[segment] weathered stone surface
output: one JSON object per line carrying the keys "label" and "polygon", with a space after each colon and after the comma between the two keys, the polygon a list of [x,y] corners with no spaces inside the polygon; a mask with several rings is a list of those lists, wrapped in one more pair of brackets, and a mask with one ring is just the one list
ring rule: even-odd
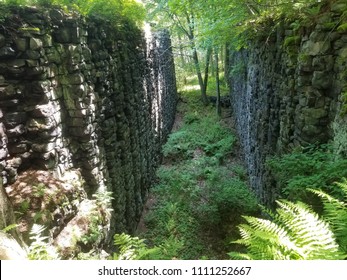
{"label": "weathered stone surface", "polygon": [[0,260],[23,260],[27,259],[27,253],[12,236],[1,231],[0,232]]}
{"label": "weathered stone surface", "polygon": [[30,44],[29,42],[30,49],[34,51],[39,50],[42,48],[43,44],[41,40],[40,39],[31,37],[30,40]]}
{"label": "weathered stone surface", "polygon": [[3,59],[11,58],[15,57],[16,52],[15,51],[12,47],[5,47],[7,46],[0,48],[0,58]]}
{"label": "weathered stone surface", "polygon": [[[334,59],[332,55],[329,55],[325,56],[319,56],[314,58],[313,61],[313,66],[315,70],[320,71],[330,71],[333,69],[334,63]],[[331,76],[331,73],[330,74]]]}
{"label": "weathered stone surface", "polygon": [[11,129],[8,129],[7,132],[7,136],[10,138],[14,138],[18,137],[26,132],[26,129],[24,124],[21,124]]}
{"label": "weathered stone surface", "polygon": [[317,41],[319,42],[308,41],[303,44],[303,48],[302,49],[304,54],[315,56],[316,55],[322,54],[326,54],[329,50],[331,46],[330,45],[330,41],[326,40],[324,41]]}
{"label": "weathered stone surface", "polygon": [[320,13],[306,30],[301,30],[301,46],[283,48],[284,42],[297,32],[291,29],[290,23],[283,23],[283,28],[277,31],[277,42],[269,41],[267,47],[257,41],[250,42],[248,50],[243,50],[237,53],[232,53],[229,62],[232,69],[236,65],[243,65],[243,71],[231,71],[230,76],[231,98],[236,124],[252,187],[263,202],[271,205],[279,194],[276,184],[268,175],[265,165],[266,158],[270,155],[285,153],[292,148],[309,144],[325,143],[334,139],[339,153],[346,156],[346,145],[341,144],[341,139],[345,139],[341,130],[345,129],[345,119],[342,120],[340,111],[342,101],[341,97],[347,89],[347,53],[345,32],[335,30],[341,23],[340,18],[347,5],[345,0],[332,2],[332,12]]}
{"label": "weathered stone surface", "polygon": [[327,89],[331,86],[332,82],[332,79],[331,72],[325,71],[315,71],[313,74],[312,83],[313,87],[317,88],[318,89]]}
{"label": "weathered stone surface", "polygon": [[27,118],[25,112],[12,112],[10,113],[6,113],[5,118],[4,116],[4,121],[5,125],[6,125],[10,128],[17,126],[17,125],[25,123]]}
{"label": "weathered stone surface", "polygon": [[6,42],[6,39],[4,35],[0,34],[0,48],[4,46]]}
{"label": "weathered stone surface", "polygon": [[[73,169],[80,169],[81,173],[80,181],[84,180],[86,190],[91,197],[98,190],[112,190],[115,202],[110,232],[110,242],[115,231],[132,231],[136,226],[147,191],[155,178],[155,168],[159,161],[160,147],[165,141],[174,121],[176,105],[176,89],[173,59],[169,35],[166,31],[156,33],[147,46],[141,31],[134,27],[126,24],[115,31],[111,25],[101,19],[86,19],[77,15],[72,17],[59,10],[46,10],[44,14],[37,9],[26,13],[26,8],[15,11],[24,26],[31,26],[20,30],[15,38],[6,35],[5,45],[0,47],[0,102],[2,116],[0,122],[4,126],[0,149],[0,172],[6,182],[6,188],[15,206],[19,208],[24,199],[30,200],[30,213],[26,218],[26,228],[22,230],[27,233],[31,226],[34,209],[43,211],[45,203],[52,204],[39,197],[28,197],[26,192],[34,190],[29,181],[40,173],[27,172],[29,168],[46,170],[44,184],[55,181],[49,174],[49,169],[59,177]],[[44,224],[51,228],[53,224],[60,224],[51,231],[56,235],[64,228],[65,222],[59,223],[64,216],[68,222],[77,214],[73,211],[65,215],[62,210],[55,210],[43,213]]]}
{"label": "weathered stone surface", "polygon": [[[63,256],[67,258],[75,254],[79,250],[77,242],[80,241],[83,236],[87,236],[91,229],[95,220],[100,213],[97,212],[99,208],[95,201],[87,200],[82,201],[78,207],[77,214],[66,226],[55,239],[54,242],[55,245]],[[98,227],[97,230],[100,231],[103,229],[102,224],[98,225],[93,225]]]}

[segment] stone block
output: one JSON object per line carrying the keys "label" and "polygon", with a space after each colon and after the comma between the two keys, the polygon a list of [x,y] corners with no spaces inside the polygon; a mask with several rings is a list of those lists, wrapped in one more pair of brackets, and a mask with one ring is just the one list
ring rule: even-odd
{"label": "stone block", "polygon": [[6,39],[4,35],[0,34],[0,47],[1,49],[4,45],[5,47],[6,41]]}
{"label": "stone block", "polygon": [[41,39],[31,37],[30,40],[30,41],[29,45],[31,50],[35,51],[39,50],[43,47],[43,43]]}
{"label": "stone block", "polygon": [[31,59],[36,60],[40,59],[41,55],[39,51],[33,50],[27,50],[25,53],[25,54],[27,57],[27,58]]}
{"label": "stone block", "polygon": [[22,135],[26,132],[26,129],[24,125],[25,124],[21,124],[11,129],[8,129],[7,132],[7,136],[10,138],[16,138]]}
{"label": "stone block", "polygon": [[[322,130],[323,129],[318,126],[308,124],[303,127],[302,132],[306,135],[310,137],[313,137],[318,135],[321,134]],[[310,139],[313,140],[314,143],[314,140],[312,138]]]}
{"label": "stone block", "polygon": [[18,154],[22,154],[28,151],[28,145],[25,143],[18,143],[20,144],[15,143],[13,144],[8,145],[8,150],[11,155],[12,156]]}
{"label": "stone block", "polygon": [[333,69],[334,63],[334,59],[332,55],[328,55],[324,56],[320,56],[314,57],[313,62],[312,64],[315,70],[322,71],[330,71]]}
{"label": "stone block", "polygon": [[327,71],[315,71],[313,74],[312,82],[312,86],[318,89],[328,89],[332,84],[332,73]]}
{"label": "stone block", "polygon": [[15,50],[11,47],[7,46],[3,46],[5,47],[0,48],[0,59],[2,59],[15,58],[16,54]]}
{"label": "stone block", "polygon": [[17,107],[20,103],[19,99],[10,99],[8,100],[0,100],[0,107],[5,108]]}
{"label": "stone block", "polygon": [[42,41],[43,47],[47,48],[48,47],[52,47],[53,45],[53,43],[52,36],[48,34],[46,34],[42,37]]}
{"label": "stone block", "polygon": [[25,123],[27,119],[27,114],[24,112],[12,112],[10,113],[6,113],[4,117],[4,122],[6,126],[11,127],[16,127],[17,125]]}
{"label": "stone block", "polygon": [[322,54],[326,54],[330,49],[331,48],[331,44],[330,41],[325,40],[323,41],[314,42],[310,40],[304,43],[302,47],[302,52],[305,54],[314,56]]}
{"label": "stone block", "polygon": [[344,43],[344,45],[345,47],[341,49],[338,53],[339,57],[342,59],[347,59],[347,45],[346,47]]}
{"label": "stone block", "polygon": [[29,48],[29,46],[27,38],[26,38],[18,37],[20,38],[16,38],[14,41],[16,48],[17,51],[24,52]]}
{"label": "stone block", "polygon": [[45,153],[52,151],[56,146],[56,143],[54,142],[51,142],[47,143],[35,143],[31,145],[31,147],[34,152]]}
{"label": "stone block", "polygon": [[47,61],[50,63],[62,64],[61,63],[62,59],[60,54],[57,48],[53,47],[48,50],[46,50]]}
{"label": "stone block", "polygon": [[55,30],[53,34],[54,40],[55,41],[58,43],[71,43],[71,35],[68,27],[64,27],[60,26],[61,27],[57,27],[59,28]]}
{"label": "stone block", "polygon": [[54,121],[50,118],[32,118],[34,119],[30,119],[27,123],[26,126],[29,132],[37,132],[42,131],[49,130],[53,129],[56,125]]}
{"label": "stone block", "polygon": [[79,85],[83,83],[84,83],[84,76],[82,74],[78,73],[74,74],[68,76],[65,76],[60,79],[59,80],[62,85]]}
{"label": "stone block", "polygon": [[6,159],[8,155],[8,149],[6,148],[0,147],[0,160]]}

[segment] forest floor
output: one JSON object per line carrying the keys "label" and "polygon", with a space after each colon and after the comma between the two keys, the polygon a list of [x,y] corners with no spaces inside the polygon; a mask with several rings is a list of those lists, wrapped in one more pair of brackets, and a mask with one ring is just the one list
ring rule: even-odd
{"label": "forest floor", "polygon": [[[239,238],[237,226],[242,220],[240,214],[250,214],[256,212],[257,202],[247,186],[247,175],[242,163],[237,139],[234,132],[233,121],[230,108],[223,108],[221,117],[217,117],[215,105],[204,106],[200,100],[199,90],[193,85],[189,85],[181,91],[175,122],[171,133],[163,149],[163,161],[157,173],[158,180],[156,185],[151,189],[137,230],[136,235],[147,240],[149,246],[160,246],[166,249],[167,255],[161,257],[169,259],[227,259],[229,251],[235,249],[235,245],[230,245],[231,241]],[[215,95],[211,91],[208,95]]]}

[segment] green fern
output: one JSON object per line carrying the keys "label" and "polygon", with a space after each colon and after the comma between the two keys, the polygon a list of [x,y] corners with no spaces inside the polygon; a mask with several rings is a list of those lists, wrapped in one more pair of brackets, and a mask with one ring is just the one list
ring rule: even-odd
{"label": "green fern", "polygon": [[14,229],[18,227],[18,224],[11,224],[7,226],[0,231],[2,231],[6,233],[9,232]]}
{"label": "green fern", "polygon": [[341,189],[344,194],[344,201],[336,198],[320,190],[309,190],[319,196],[323,200],[324,210],[323,217],[329,224],[336,237],[336,239],[342,251],[347,252],[347,179],[340,183],[335,184]]}
{"label": "green fern", "polygon": [[333,233],[330,229],[328,223],[322,220],[306,205],[302,203],[294,203],[284,200],[276,202],[279,206],[272,218],[272,221],[248,216],[244,217],[247,223],[239,226],[241,238],[233,243],[244,245],[248,249],[246,254],[234,252],[228,253],[231,258],[238,258],[252,260],[266,259],[273,260],[286,260],[295,259],[300,260],[323,259],[343,259],[344,255],[340,252]]}
{"label": "green fern", "polygon": [[167,238],[161,245],[150,248],[145,244],[145,240],[137,237],[132,237],[127,234],[123,233],[121,234],[116,234],[114,237],[114,243],[119,249],[118,253],[114,253],[113,259],[116,260],[167,260],[176,259],[179,253],[183,246],[183,243],[172,237]]}
{"label": "green fern", "polygon": [[60,258],[60,257],[56,251],[47,241],[48,237],[46,237],[42,235],[45,229],[45,227],[41,225],[34,224],[30,232],[30,238],[32,242],[28,249],[28,256],[27,254],[28,259],[33,260],[56,260]]}
{"label": "green fern", "polygon": [[144,242],[146,240],[136,237],[132,237],[127,234],[123,233],[121,234],[116,234],[114,237],[114,244],[119,248],[119,252],[114,254],[113,260],[143,260],[154,259],[150,256],[156,255],[160,249],[158,247],[152,248],[148,248]]}

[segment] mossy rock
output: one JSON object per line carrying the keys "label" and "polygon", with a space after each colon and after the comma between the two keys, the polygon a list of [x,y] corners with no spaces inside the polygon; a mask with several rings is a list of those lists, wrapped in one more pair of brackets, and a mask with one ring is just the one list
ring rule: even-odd
{"label": "mossy rock", "polygon": [[347,23],[344,23],[340,25],[337,29],[337,31],[342,32],[347,32]]}
{"label": "mossy rock", "polygon": [[301,37],[299,36],[289,36],[291,37],[287,37],[284,41],[283,46],[285,47],[293,45],[298,45],[300,43],[301,39]]}

